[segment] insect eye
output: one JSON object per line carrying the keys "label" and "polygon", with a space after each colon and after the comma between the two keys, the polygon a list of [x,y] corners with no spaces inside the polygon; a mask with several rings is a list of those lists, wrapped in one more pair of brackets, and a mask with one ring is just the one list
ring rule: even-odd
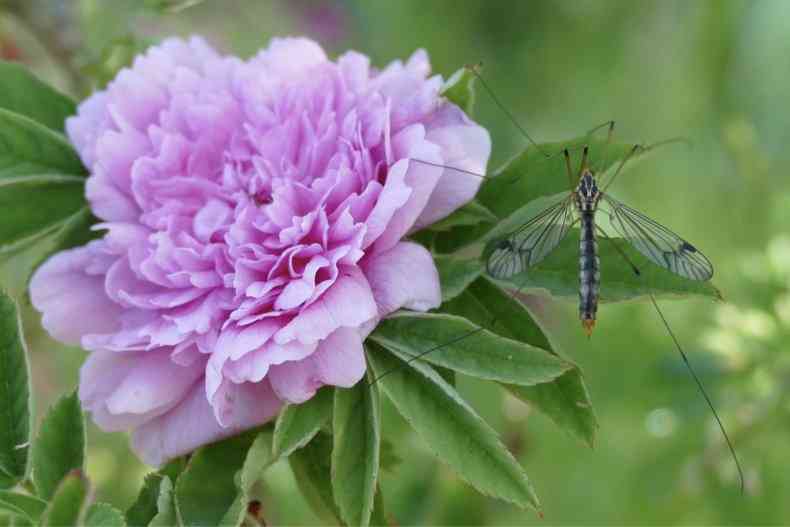
{"label": "insect eye", "polygon": [[504,239],[497,244],[497,249],[505,250],[509,250],[512,249],[512,244],[510,240]]}

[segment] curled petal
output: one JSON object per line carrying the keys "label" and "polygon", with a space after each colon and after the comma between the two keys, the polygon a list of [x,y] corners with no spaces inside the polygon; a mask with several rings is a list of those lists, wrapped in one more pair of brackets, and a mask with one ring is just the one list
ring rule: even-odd
{"label": "curled petal", "polygon": [[132,438],[132,447],[143,461],[152,466],[161,466],[169,460],[192,451],[199,446],[225,438],[262,424],[268,421],[277,414],[282,404],[275,395],[267,381],[257,383],[246,383],[238,386],[234,394],[234,410],[229,421],[223,426],[215,419],[212,408],[205,396],[204,390],[200,382],[196,382],[182,401],[168,412],[135,429]]}
{"label": "curled petal", "polygon": [[325,385],[331,385],[348,388],[356,384],[364,376],[366,366],[362,339],[357,330],[349,328],[339,328],[321,342],[317,350],[310,356],[300,361],[291,361],[272,367],[269,374],[273,388],[278,397],[289,403],[299,404],[313,397],[318,389]]}
{"label": "curled petal", "polygon": [[429,252],[422,246],[412,242],[400,242],[388,251],[373,255],[363,263],[364,272],[369,281],[381,318],[401,308],[423,311],[439,307],[441,303],[441,292],[438,271]]}
{"label": "curled petal", "polygon": [[350,268],[341,275],[332,287],[327,290],[320,299],[308,307],[275,335],[275,341],[280,344],[296,339],[303,343],[308,344],[320,341],[328,336],[339,327],[356,327],[373,318],[377,315],[377,310],[369,284],[363,274],[357,268]]}
{"label": "curled petal", "polygon": [[473,199],[483,180],[481,176],[485,176],[487,163],[491,149],[491,141],[488,131],[470,120],[457,106],[447,103],[438,110],[427,125],[427,139],[440,147],[443,159],[441,164],[451,168],[443,170],[441,177],[432,193],[415,226],[419,228],[429,225],[445,217],[459,207]]}

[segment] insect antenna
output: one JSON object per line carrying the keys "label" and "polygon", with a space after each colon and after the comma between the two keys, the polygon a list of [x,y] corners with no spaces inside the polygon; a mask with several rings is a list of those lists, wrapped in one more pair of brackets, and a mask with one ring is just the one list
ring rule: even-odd
{"label": "insect antenna", "polygon": [[479,71],[482,66],[482,62],[475,65],[467,65],[464,67],[474,75],[494,102],[527,140],[545,157],[549,157],[551,156],[542,149],[532,138],[526,130],[521,125],[512,113],[505,106],[499,99],[482,76]]}
{"label": "insect antenna", "polygon": [[[738,456],[721,419],[701,380],[692,366],[686,354],[682,348],[675,334],[672,330],[665,316],[659,306],[653,293],[649,291],[648,295],[663,324],[671,338],[686,367],[696,384],[698,389],[706,402],[721,432],[738,472],[741,494],[745,494],[745,477]],[[629,265],[637,276],[641,276],[639,269],[631,260],[619,245],[611,238],[598,226],[597,231],[610,243]]]}

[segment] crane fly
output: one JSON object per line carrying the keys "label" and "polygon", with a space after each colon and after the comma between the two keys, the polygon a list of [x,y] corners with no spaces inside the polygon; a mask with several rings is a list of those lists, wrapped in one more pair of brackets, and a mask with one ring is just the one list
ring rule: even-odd
{"label": "crane fly", "polygon": [[[612,228],[625,240],[652,262],[682,277],[699,281],[708,281],[713,275],[713,268],[709,260],[690,243],[653,220],[615,199],[599,187],[595,172],[588,165],[588,147],[585,147],[577,177],[573,175],[568,149],[563,150],[570,181],[579,180],[574,188],[521,226],[498,241],[487,260],[487,272],[496,279],[510,279],[543,261],[559,244],[575,224],[579,223],[579,315],[584,332],[590,337],[596,321],[601,280],[597,238],[599,234],[608,238],[596,221],[597,212],[605,212],[609,217]],[[637,146],[623,160],[607,186],[612,182],[633,153],[637,151]]]}
{"label": "crane fly", "polygon": [[[636,145],[623,157],[613,175],[603,187],[599,187],[596,172],[588,163],[590,149],[584,144],[580,166],[575,175],[572,169],[569,148],[562,149],[571,191],[554,198],[553,202],[519,227],[495,241],[486,261],[486,272],[495,279],[509,279],[524,273],[542,261],[557,247],[575,224],[579,223],[579,316],[584,331],[589,337],[596,323],[601,279],[597,240],[599,235],[611,243],[638,277],[642,274],[614,239],[609,237],[596,221],[596,215],[600,212],[608,216],[611,227],[628,243],[651,262],[677,275],[691,280],[704,282],[711,279],[714,271],[711,262],[695,246],[652,219],[610,196],[607,190],[631,157],[638,151],[646,151],[659,145],[683,140],[671,139],[645,147]],[[713,403],[653,295],[649,292],[649,297],[672,341],[716,421],[737,469],[742,495],[746,489],[742,468],[736,452]],[[500,101],[479,73],[477,66],[467,66],[494,102],[528,141],[547,159],[554,157],[543,150]],[[450,341],[412,356],[407,363],[480,332],[485,328],[481,326]],[[417,159],[411,159],[416,162],[486,179],[490,177],[459,168],[450,167]],[[610,121],[590,131],[588,136],[608,124],[607,149],[611,142],[615,121]],[[374,382],[395,370],[390,370],[378,376]],[[511,296],[516,297],[522,288],[517,288]]]}

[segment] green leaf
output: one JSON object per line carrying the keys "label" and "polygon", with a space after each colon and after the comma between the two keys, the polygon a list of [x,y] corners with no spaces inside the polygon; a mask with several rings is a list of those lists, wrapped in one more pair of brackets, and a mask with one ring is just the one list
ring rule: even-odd
{"label": "green leaf", "polygon": [[528,311],[526,306],[509,293],[498,286],[487,276],[482,276],[476,280],[457,298],[441,306],[442,311],[463,317],[479,325],[487,325],[491,331],[508,338],[520,341],[542,349],[551,352],[552,348],[551,343],[541,328]]}
{"label": "green leaf", "polygon": [[34,441],[33,462],[33,479],[40,497],[46,500],[52,499],[58,485],[67,474],[83,469],[86,435],[83,415],[76,392],[62,398],[49,410],[41,425],[38,436]]}
{"label": "green leaf", "polygon": [[452,370],[438,366],[434,365],[433,367],[436,372],[449,384],[454,387],[456,387],[456,373]]}
{"label": "green leaf", "polygon": [[74,470],[65,476],[56,489],[48,506],[43,515],[42,522],[43,527],[79,526],[88,500],[89,485],[81,470]]}
{"label": "green leaf", "polygon": [[274,432],[268,426],[258,434],[248,451],[239,477],[237,477],[237,497],[219,524],[223,525],[240,525],[246,516],[253,486],[262,476],[263,472],[278,459],[272,448]]}
{"label": "green leaf", "polygon": [[257,435],[256,431],[251,431],[201,448],[192,455],[186,468],[179,478],[175,486],[176,506],[184,526],[220,525],[228,512],[237,500],[238,490],[235,480],[237,472],[242,468],[249,449]]}
{"label": "green leaf", "polygon": [[4,61],[0,61],[0,108],[25,116],[46,126],[56,131],[63,131],[66,118],[76,113],[76,106],[74,101],[40,80],[24,67],[18,64]]}
{"label": "green leaf", "polygon": [[354,387],[346,389],[336,388],[334,396],[332,465],[331,478],[334,498],[344,522],[348,525],[368,526],[373,508],[379,469],[380,447],[380,413],[377,386],[369,384],[363,377]]}
{"label": "green leaf", "polygon": [[[636,275],[628,262],[612,244],[605,240],[599,242],[600,271],[601,275],[600,302],[616,302],[646,297],[651,293],[658,297],[682,297],[692,295],[721,300],[721,293],[711,283],[686,279],[652,263],[624,240],[620,238],[613,238],[628,258],[640,271],[640,275]],[[568,235],[544,261],[522,273],[498,282],[504,287],[519,289],[524,293],[577,298],[579,289],[578,271],[578,229],[571,229]]]}
{"label": "green leaf", "polygon": [[340,524],[340,514],[334,499],[331,478],[331,462],[333,443],[332,435],[320,432],[306,446],[293,452],[288,458],[291,467],[298,487],[312,509],[319,518],[330,524]]}
{"label": "green leaf", "polygon": [[[482,420],[451,386],[426,364],[414,362],[408,365],[382,347],[373,345],[367,354],[369,364],[382,388],[397,409],[438,458],[445,462],[457,472],[459,476],[483,494],[501,499],[523,507],[532,507],[540,511],[539,501],[525,472],[498,438],[496,432]],[[382,377],[385,372],[391,373]]]}
{"label": "green leaf", "polygon": [[[460,296],[452,302],[442,306],[443,310],[467,318],[476,322],[496,320],[492,327],[497,333],[541,348],[553,353],[551,343],[525,305],[484,277],[475,282]],[[547,416],[559,426],[578,438],[593,446],[598,425],[580,369],[576,365],[553,381],[528,387],[509,384],[503,384],[514,396],[532,405]]]}
{"label": "green leaf", "polygon": [[157,498],[157,512],[148,525],[150,527],[169,527],[182,525],[178,519],[176,509],[173,492],[174,490],[173,485],[169,477],[163,476],[159,486],[159,495]]}
{"label": "green leaf", "polygon": [[279,457],[273,449],[273,439],[274,433],[270,427],[266,427],[257,435],[254,441],[247,453],[241,474],[241,487],[244,492],[249,492],[254,484],[260,479],[264,471],[277,461]]}
{"label": "green leaf", "polygon": [[33,496],[7,491],[0,491],[0,511],[5,511],[15,515],[23,517],[34,523],[38,522],[39,518],[47,506],[46,502]]}
{"label": "green leaf", "polygon": [[463,374],[485,379],[524,385],[532,385],[551,381],[572,367],[570,363],[532,345],[500,336],[461,317],[445,314],[400,312],[381,322],[369,338],[391,350],[405,361],[418,356],[425,361]]}
{"label": "green leaf", "polygon": [[16,244],[50,229],[55,226],[69,220],[73,215],[78,213],[85,206],[84,187],[84,178],[77,176],[65,176],[49,174],[43,175],[0,179],[0,251],[12,248]]}
{"label": "green leaf", "polygon": [[460,294],[471,283],[482,273],[482,265],[480,259],[464,259],[456,257],[439,255],[434,257],[434,261],[438,269],[441,287],[442,301],[445,302]]}
{"label": "green leaf", "polygon": [[403,461],[395,451],[395,448],[392,442],[385,438],[382,438],[380,445],[380,466],[385,471],[391,472]]}
{"label": "green leaf", "polygon": [[273,442],[273,449],[277,457],[286,457],[294,451],[306,445],[324,425],[331,418],[334,398],[332,387],[327,387],[319,390],[313,398],[300,405],[289,405],[282,409],[276,423]]}
{"label": "green leaf", "polygon": [[147,526],[157,513],[157,501],[160,493],[160,489],[164,476],[158,473],[151,473],[145,476],[141,490],[135,502],[127,511],[125,515],[127,524],[131,527],[142,527]]}
{"label": "green leaf", "polygon": [[370,525],[375,526],[388,526],[389,522],[387,521],[382,492],[380,486],[378,486],[376,492],[373,511],[371,515]]}
{"label": "green leaf", "polygon": [[[85,527],[126,527],[126,523],[124,519],[123,514],[112,506],[106,503],[95,503],[88,508],[85,518]],[[175,525],[173,523],[169,525]]]}
{"label": "green leaf", "polygon": [[475,226],[482,223],[494,224],[500,219],[484,206],[476,201],[471,201],[455,211],[445,218],[427,227],[432,231],[446,232],[455,227],[464,227]]}
{"label": "green leaf", "polygon": [[185,467],[185,463],[184,458],[177,458],[169,463],[158,472],[149,474],[145,477],[143,485],[135,502],[127,511],[125,515],[127,524],[131,527],[140,527],[147,526],[157,514],[159,510],[157,505],[160,498],[162,481],[167,478],[171,481],[176,481]]}
{"label": "green leaf", "polygon": [[547,416],[559,426],[584,442],[590,447],[594,447],[598,424],[590,402],[589,394],[580,371],[577,367],[550,383],[529,387],[508,384],[504,385],[511,394],[522,401],[534,407]]}
{"label": "green leaf", "polygon": [[469,68],[465,67],[458,70],[450,76],[441,89],[440,94],[447,98],[449,101],[458,106],[471,116],[474,109],[475,97],[474,82],[476,78]]}
{"label": "green leaf", "polygon": [[69,175],[86,175],[87,173],[78,155],[63,135],[19,114],[0,109],[0,178],[18,177],[28,175],[64,174]]}
{"label": "green leaf", "polygon": [[23,338],[23,332],[17,306],[11,297],[0,291],[0,481],[3,487],[11,487],[25,477],[28,465],[31,414],[29,370],[26,347]]}

